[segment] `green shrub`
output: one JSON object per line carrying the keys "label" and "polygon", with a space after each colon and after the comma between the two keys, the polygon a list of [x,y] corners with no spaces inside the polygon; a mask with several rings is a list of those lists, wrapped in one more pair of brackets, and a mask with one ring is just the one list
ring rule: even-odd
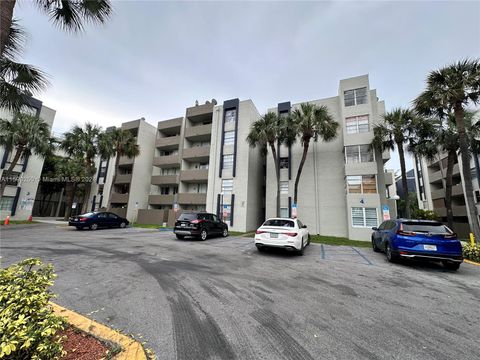
{"label": "green shrub", "polygon": [[463,254],[464,258],[472,261],[479,262],[480,262],[480,245],[473,245],[468,244],[463,246]]}
{"label": "green shrub", "polygon": [[411,218],[413,219],[424,220],[438,220],[438,216],[437,215],[434,211],[428,210],[416,209],[416,210],[412,212]]}
{"label": "green shrub", "polygon": [[0,359],[18,360],[22,359],[43,360],[57,359],[64,355],[61,343],[63,339],[56,334],[65,328],[64,320],[54,314],[48,300],[55,296],[48,290],[53,284],[53,280],[56,276],[53,271],[53,265],[45,265],[38,259],[27,259],[19,263],[0,270]]}

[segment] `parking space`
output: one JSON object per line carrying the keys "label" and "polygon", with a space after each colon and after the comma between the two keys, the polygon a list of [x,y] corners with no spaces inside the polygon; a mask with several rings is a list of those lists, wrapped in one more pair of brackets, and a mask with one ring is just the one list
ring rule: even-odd
{"label": "parking space", "polygon": [[480,336],[478,306],[480,299],[480,268],[464,263],[457,273],[448,271],[438,264],[388,264],[384,256],[368,249],[311,244],[302,256],[277,250],[258,253],[251,238],[234,237],[209,239],[204,242],[192,239],[178,240],[170,233],[134,228],[91,231],[77,231],[68,227],[42,224],[1,231],[1,253],[2,267],[32,255],[54,264],[58,275],[54,290],[58,295],[57,302],[74,310],[145,340],[161,359],[444,359],[475,358],[480,352]]}

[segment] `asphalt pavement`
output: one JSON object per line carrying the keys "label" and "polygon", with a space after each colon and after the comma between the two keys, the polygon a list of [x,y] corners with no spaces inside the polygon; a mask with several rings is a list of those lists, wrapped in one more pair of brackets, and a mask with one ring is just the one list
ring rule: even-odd
{"label": "asphalt pavement", "polygon": [[204,242],[193,240],[177,240],[171,233],[139,228],[81,231],[55,224],[35,224],[1,230],[0,254],[3,267],[31,256],[54,264],[58,277],[52,290],[58,295],[57,303],[134,336],[156,352],[158,359],[286,359],[290,360],[333,359],[480,359],[480,267],[464,263],[458,272],[447,271],[439,264],[387,263],[383,254],[376,254],[368,248],[339,247],[311,244],[302,256],[276,251],[258,253],[251,238],[230,237],[209,239]]}

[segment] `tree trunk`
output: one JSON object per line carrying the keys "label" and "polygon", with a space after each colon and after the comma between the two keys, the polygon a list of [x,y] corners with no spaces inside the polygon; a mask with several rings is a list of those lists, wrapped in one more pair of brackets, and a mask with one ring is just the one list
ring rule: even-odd
{"label": "tree trunk", "polygon": [[112,195],[114,191],[114,185],[116,181],[117,175],[119,168],[119,166],[120,154],[117,152],[115,161],[114,172],[112,179],[112,181],[109,194],[109,198],[107,204],[107,209],[111,208],[110,207],[108,203],[112,204],[111,203]]}
{"label": "tree trunk", "polygon": [[71,182],[67,182],[69,183],[66,183],[66,191],[65,189],[66,195],[66,204],[65,209],[64,220],[68,220],[71,214],[71,210],[74,198],[76,184]]}
{"label": "tree trunk", "polygon": [[16,0],[1,0],[0,3],[0,57],[2,56],[9,37],[10,31],[13,15],[13,11],[15,6]]}
{"label": "tree trunk", "polygon": [[278,161],[277,152],[274,144],[270,144],[271,152],[272,150],[272,155],[274,160],[276,177],[277,182],[276,193],[276,217],[280,217],[280,174]]}
{"label": "tree trunk", "polygon": [[0,183],[0,199],[2,199],[6,187],[7,179],[11,177],[11,175],[23,152],[23,150],[17,149],[14,157],[8,169],[2,173],[2,175]]}
{"label": "tree trunk", "polygon": [[409,219],[411,215],[410,213],[409,194],[407,178],[406,171],[403,143],[398,141],[397,146],[399,153],[400,162],[401,168],[402,184],[404,196],[405,212],[405,217]]}
{"label": "tree trunk", "polygon": [[309,147],[310,139],[307,139],[309,140],[304,142],[302,158],[297,171],[294,188],[294,201],[298,209],[298,202],[297,204],[298,196],[298,187],[301,174],[303,170],[304,163],[305,163],[308,152]]}
{"label": "tree trunk", "polygon": [[445,204],[447,215],[447,223],[449,228],[453,230],[453,215],[451,199],[452,193],[452,184],[453,172],[454,162],[456,154],[455,151],[448,151],[447,164],[446,178],[445,199]]}
{"label": "tree trunk", "polygon": [[470,169],[470,161],[469,148],[464,121],[464,111],[462,103],[456,103],[454,109],[457,130],[459,137],[459,143],[462,162],[462,173],[465,186],[465,194],[468,211],[470,215],[469,219],[471,230],[475,236],[475,240],[479,245],[480,233],[480,229],[478,221],[478,214],[473,195],[473,188]]}
{"label": "tree trunk", "polygon": [[82,211],[85,213],[90,211],[91,208],[89,200],[91,192],[91,188],[92,186],[91,182],[89,183],[85,183],[84,192],[84,202]]}

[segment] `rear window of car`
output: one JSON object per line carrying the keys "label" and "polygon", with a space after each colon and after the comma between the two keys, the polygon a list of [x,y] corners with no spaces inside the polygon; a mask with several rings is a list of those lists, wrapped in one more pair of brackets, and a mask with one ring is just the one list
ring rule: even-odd
{"label": "rear window of car", "polygon": [[276,219],[269,219],[271,220],[267,220],[263,225],[264,226],[268,226],[287,227],[294,227],[294,222],[290,220]]}
{"label": "rear window of car", "polygon": [[95,213],[84,213],[86,214],[78,215],[80,217],[93,217],[91,216],[95,215]]}
{"label": "rear window of car", "polygon": [[446,226],[440,223],[425,223],[409,222],[405,222],[403,223],[402,224],[403,230],[407,231],[427,233],[451,233],[450,229]]}
{"label": "rear window of car", "polygon": [[180,215],[179,220],[189,221],[192,220],[197,219],[197,214],[195,213],[185,213]]}

